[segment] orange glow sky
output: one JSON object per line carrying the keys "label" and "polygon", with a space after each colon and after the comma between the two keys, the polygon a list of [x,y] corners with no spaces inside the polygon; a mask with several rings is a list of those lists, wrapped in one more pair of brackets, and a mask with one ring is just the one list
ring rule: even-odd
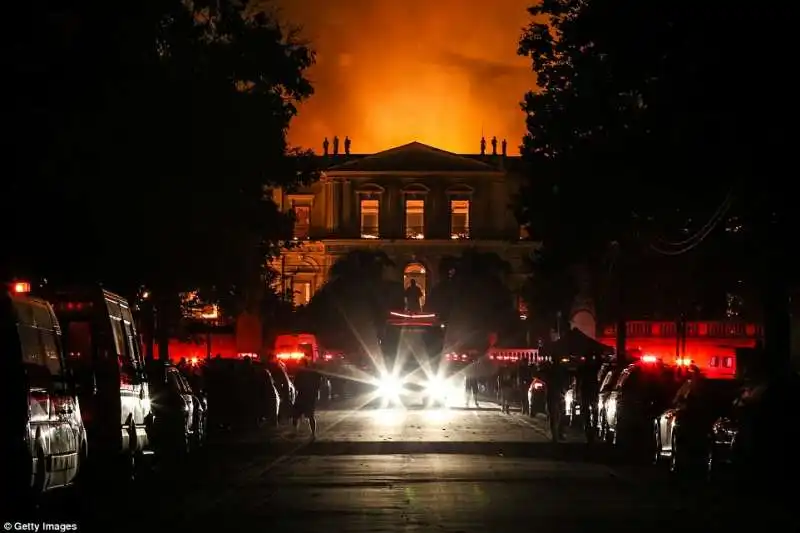
{"label": "orange glow sky", "polygon": [[323,138],[351,136],[353,153],[371,153],[416,140],[443,149],[460,153],[478,153],[482,128],[488,141],[493,136],[508,139],[509,153],[516,154],[524,131],[524,115],[518,106],[525,92],[533,87],[535,79],[528,59],[516,56],[517,43],[522,29],[530,21],[526,9],[533,0],[497,0],[493,2],[457,0],[279,0],[284,20],[300,26],[316,51],[318,63],[309,73],[317,93],[301,109],[290,130],[290,142],[320,152]]}

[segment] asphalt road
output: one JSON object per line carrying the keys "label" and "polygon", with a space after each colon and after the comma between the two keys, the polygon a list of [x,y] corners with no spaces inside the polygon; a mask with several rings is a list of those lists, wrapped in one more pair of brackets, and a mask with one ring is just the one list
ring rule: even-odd
{"label": "asphalt road", "polygon": [[728,531],[752,519],[757,527],[787,527],[786,517],[759,509],[732,506],[717,488],[709,488],[701,483],[679,484],[654,467],[610,463],[604,453],[590,449],[576,438],[554,447],[541,420],[517,414],[503,415],[493,404],[478,410],[452,408],[439,411],[409,410],[331,410],[319,413],[319,437],[312,443],[307,428],[295,436],[287,427],[270,436],[260,434],[226,439],[189,467],[165,469],[129,489],[105,489],[91,494],[63,493],[30,516],[9,518],[14,521],[73,523],[81,531],[128,531],[169,527],[172,531],[367,532],[395,532],[584,531],[612,527],[619,532],[694,530]]}

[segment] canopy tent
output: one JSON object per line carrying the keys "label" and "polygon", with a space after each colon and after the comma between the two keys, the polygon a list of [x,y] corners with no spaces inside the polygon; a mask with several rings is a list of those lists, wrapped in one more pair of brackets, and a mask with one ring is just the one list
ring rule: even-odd
{"label": "canopy tent", "polygon": [[584,334],[583,332],[576,328],[572,328],[558,340],[545,344],[542,348],[542,352],[554,358],[559,358],[575,356],[590,357],[597,357],[611,355],[615,353],[614,348],[601,343]]}

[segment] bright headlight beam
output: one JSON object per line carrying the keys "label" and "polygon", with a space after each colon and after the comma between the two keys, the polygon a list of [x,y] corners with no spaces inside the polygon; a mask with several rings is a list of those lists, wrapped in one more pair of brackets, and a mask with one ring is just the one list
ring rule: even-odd
{"label": "bright headlight beam", "polygon": [[442,399],[447,396],[448,392],[447,384],[442,380],[432,380],[428,382],[426,387],[427,393],[432,397],[438,399]]}
{"label": "bright headlight beam", "polygon": [[378,381],[378,392],[381,397],[392,399],[398,397],[402,392],[402,382],[397,378],[393,376],[385,376]]}

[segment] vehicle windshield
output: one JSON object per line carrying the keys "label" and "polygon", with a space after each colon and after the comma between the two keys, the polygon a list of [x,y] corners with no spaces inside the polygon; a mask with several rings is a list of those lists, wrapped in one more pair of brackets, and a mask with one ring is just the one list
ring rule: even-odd
{"label": "vehicle windshield", "polygon": [[415,366],[420,363],[437,359],[442,353],[442,338],[441,329],[434,326],[400,326],[390,325],[385,328],[384,333],[380,340],[381,351],[387,368]]}

